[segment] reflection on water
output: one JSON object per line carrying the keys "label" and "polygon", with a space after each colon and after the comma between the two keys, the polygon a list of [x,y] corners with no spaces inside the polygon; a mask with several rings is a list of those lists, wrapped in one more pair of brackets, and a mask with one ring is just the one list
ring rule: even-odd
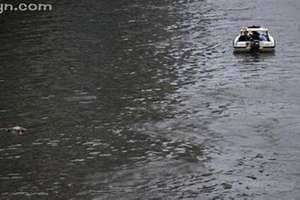
{"label": "reflection on water", "polygon": [[275,55],[275,52],[271,52],[259,53],[254,52],[252,53],[243,53],[245,54],[241,53],[234,53],[235,58],[239,61],[241,61],[245,63],[249,63],[250,64],[254,62],[262,62],[267,61],[265,62],[272,61],[272,59]]}
{"label": "reflection on water", "polygon": [[[29,135],[19,137],[1,132],[0,153],[0,199],[200,199],[280,199],[288,193],[289,198],[300,196],[297,189],[299,165],[298,129],[299,103],[299,93],[297,89],[299,84],[299,44],[296,39],[300,32],[294,25],[289,33],[283,34],[282,30],[299,20],[296,9],[299,4],[294,0],[290,0],[285,4],[276,0],[268,0],[263,3],[256,1],[242,3],[236,0],[226,1],[129,1],[125,0],[114,2],[93,0],[88,2],[56,2],[54,11],[45,13],[10,13],[1,17],[0,45],[0,127],[23,126],[29,129]],[[275,38],[280,38],[276,54],[232,54],[231,40],[242,25],[265,24],[270,27]],[[268,8],[263,18],[255,13],[261,13],[261,4]],[[273,16],[284,16],[279,19]]]}

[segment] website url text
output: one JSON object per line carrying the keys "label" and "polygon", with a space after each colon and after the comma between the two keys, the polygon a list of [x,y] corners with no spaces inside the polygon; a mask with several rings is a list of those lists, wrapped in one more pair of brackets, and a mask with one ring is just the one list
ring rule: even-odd
{"label": "website url text", "polygon": [[52,11],[52,5],[50,4],[46,4],[38,3],[40,4],[30,3],[20,3],[17,5],[10,4],[6,3],[0,3],[0,14],[2,14],[6,12],[10,12],[19,11],[23,12],[28,11],[34,12],[39,11]]}

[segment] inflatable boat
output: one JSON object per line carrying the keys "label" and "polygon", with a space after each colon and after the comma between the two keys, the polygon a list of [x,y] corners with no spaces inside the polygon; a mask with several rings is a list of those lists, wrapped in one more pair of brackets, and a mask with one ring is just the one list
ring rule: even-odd
{"label": "inflatable boat", "polygon": [[241,34],[237,35],[233,42],[234,53],[235,52],[237,53],[242,52],[273,52],[275,49],[276,43],[274,39],[270,34],[268,29],[263,27],[257,26],[251,26],[249,27],[245,27],[241,28],[240,33]]}

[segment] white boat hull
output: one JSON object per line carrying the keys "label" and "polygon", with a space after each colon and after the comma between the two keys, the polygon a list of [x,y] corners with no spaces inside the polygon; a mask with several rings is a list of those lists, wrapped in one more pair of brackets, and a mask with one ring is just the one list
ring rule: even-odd
{"label": "white boat hull", "polygon": [[[238,53],[239,52],[254,52],[252,51],[260,52],[273,52],[275,51],[276,43],[273,37],[269,35],[269,41],[243,41],[239,41],[240,35],[239,35],[234,39],[233,44],[234,52]],[[252,44],[255,42],[257,44],[254,49]]]}

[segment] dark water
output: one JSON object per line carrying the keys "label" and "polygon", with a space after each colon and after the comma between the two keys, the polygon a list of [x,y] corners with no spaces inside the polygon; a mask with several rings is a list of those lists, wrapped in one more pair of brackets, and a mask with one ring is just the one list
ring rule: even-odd
{"label": "dark water", "polygon": [[[0,133],[0,199],[90,199],[94,200],[123,199],[265,199],[300,199],[300,89],[300,24],[300,1],[290,0],[241,1],[237,0],[207,0],[145,1],[133,0],[107,1],[63,1],[53,1],[54,11],[41,13],[8,13],[0,16],[0,127],[20,125],[29,129],[28,135],[21,137]],[[277,40],[276,53],[263,55],[232,55],[232,40],[241,26],[253,24],[266,25]]]}

